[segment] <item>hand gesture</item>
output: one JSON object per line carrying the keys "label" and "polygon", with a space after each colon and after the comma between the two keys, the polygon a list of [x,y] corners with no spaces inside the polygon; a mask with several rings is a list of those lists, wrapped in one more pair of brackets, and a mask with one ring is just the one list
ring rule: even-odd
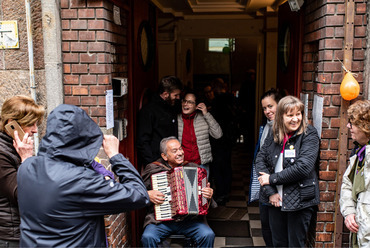
{"label": "hand gesture", "polygon": [[214,189],[210,188],[210,183],[208,182],[206,187],[201,189],[201,192],[204,197],[208,199],[211,199],[213,194],[213,190]]}
{"label": "hand gesture", "polygon": [[153,204],[157,205],[162,204],[165,200],[165,195],[159,191],[155,190],[149,190],[148,193],[150,200]]}
{"label": "hand gesture", "polygon": [[34,144],[32,137],[29,137],[29,135],[30,134],[26,133],[25,134],[22,141],[20,139],[17,131],[14,131],[14,136],[13,145],[21,158],[21,162],[23,162],[28,158],[33,156],[33,142]]}
{"label": "hand gesture", "polygon": [[111,135],[104,135],[103,144],[103,148],[108,157],[110,158],[114,156],[119,153],[119,141],[115,136]]}
{"label": "hand gesture", "polygon": [[198,110],[202,111],[202,114],[205,115],[208,111],[206,105],[203,103],[199,103],[196,108]]}
{"label": "hand gesture", "polygon": [[268,185],[269,185],[269,179],[270,175],[266,173],[262,172],[260,172],[261,176],[258,177],[259,183],[260,181],[261,186]]}
{"label": "hand gesture", "polygon": [[346,226],[351,232],[356,233],[358,232],[358,229],[359,227],[355,219],[355,214],[349,214],[351,215],[347,215],[345,219],[345,224]]}
{"label": "hand gesture", "polygon": [[275,207],[280,207],[280,203],[282,200],[279,194],[277,193],[272,195],[269,198],[269,203],[273,205]]}

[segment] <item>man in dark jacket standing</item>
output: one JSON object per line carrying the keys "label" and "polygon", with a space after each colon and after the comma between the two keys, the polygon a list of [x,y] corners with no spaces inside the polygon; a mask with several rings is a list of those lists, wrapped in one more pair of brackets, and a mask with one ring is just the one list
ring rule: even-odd
{"label": "man in dark jacket standing", "polygon": [[158,90],[158,94],[152,96],[150,102],[141,109],[138,116],[138,127],[137,140],[138,156],[140,164],[146,165],[156,160],[161,157],[159,149],[159,145],[161,140],[166,137],[173,136],[177,137],[177,117],[175,107],[176,101],[180,99],[180,95],[182,87],[181,81],[176,76],[166,76],[161,79]]}
{"label": "man in dark jacket standing", "polygon": [[[21,234],[20,247],[107,247],[104,226],[104,215],[114,214],[144,207],[149,203],[149,198],[142,180],[137,171],[123,155],[118,153],[119,142],[114,136],[106,135],[104,137],[99,127],[81,108],[70,105],[60,105],[49,114],[46,134],[41,143],[38,155],[27,159],[20,167],[17,178],[18,182],[18,197],[21,220]],[[102,144],[114,171],[120,181],[106,180],[103,175],[97,173],[90,167]]]}

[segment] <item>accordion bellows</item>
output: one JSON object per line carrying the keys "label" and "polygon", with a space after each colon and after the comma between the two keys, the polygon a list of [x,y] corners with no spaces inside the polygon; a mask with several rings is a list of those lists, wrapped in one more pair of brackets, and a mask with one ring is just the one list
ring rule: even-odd
{"label": "accordion bellows", "polygon": [[206,215],[208,211],[208,202],[206,198],[202,196],[201,191],[202,188],[206,187],[207,183],[207,173],[205,169],[198,167],[187,167],[180,166],[168,171],[157,173],[151,176],[153,190],[157,190],[161,192],[165,195],[165,202],[159,205],[155,205],[154,209],[155,211],[155,219],[159,221],[168,221],[188,215]]}

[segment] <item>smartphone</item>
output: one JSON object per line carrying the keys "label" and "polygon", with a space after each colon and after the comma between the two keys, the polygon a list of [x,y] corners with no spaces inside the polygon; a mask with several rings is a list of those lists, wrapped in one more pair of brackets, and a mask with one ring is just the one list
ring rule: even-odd
{"label": "smartphone", "polygon": [[14,135],[14,131],[17,131],[20,139],[22,141],[25,134],[23,130],[17,122],[18,121],[12,121],[5,125],[5,128],[9,135],[14,139],[15,139]]}

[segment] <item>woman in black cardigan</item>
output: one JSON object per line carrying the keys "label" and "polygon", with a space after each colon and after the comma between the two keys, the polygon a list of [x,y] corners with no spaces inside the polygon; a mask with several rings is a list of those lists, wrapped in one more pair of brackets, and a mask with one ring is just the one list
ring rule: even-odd
{"label": "woman in black cardigan", "polygon": [[319,138],[315,128],[307,124],[304,115],[304,104],[297,98],[292,96],[288,96],[281,99],[277,107],[275,120],[273,126],[273,132],[266,139],[265,143],[256,158],[256,169],[260,176],[259,180],[262,192],[260,202],[270,204],[269,211],[270,225],[274,247],[305,247],[306,236],[312,216],[315,211],[319,202],[318,165],[319,143]]}

